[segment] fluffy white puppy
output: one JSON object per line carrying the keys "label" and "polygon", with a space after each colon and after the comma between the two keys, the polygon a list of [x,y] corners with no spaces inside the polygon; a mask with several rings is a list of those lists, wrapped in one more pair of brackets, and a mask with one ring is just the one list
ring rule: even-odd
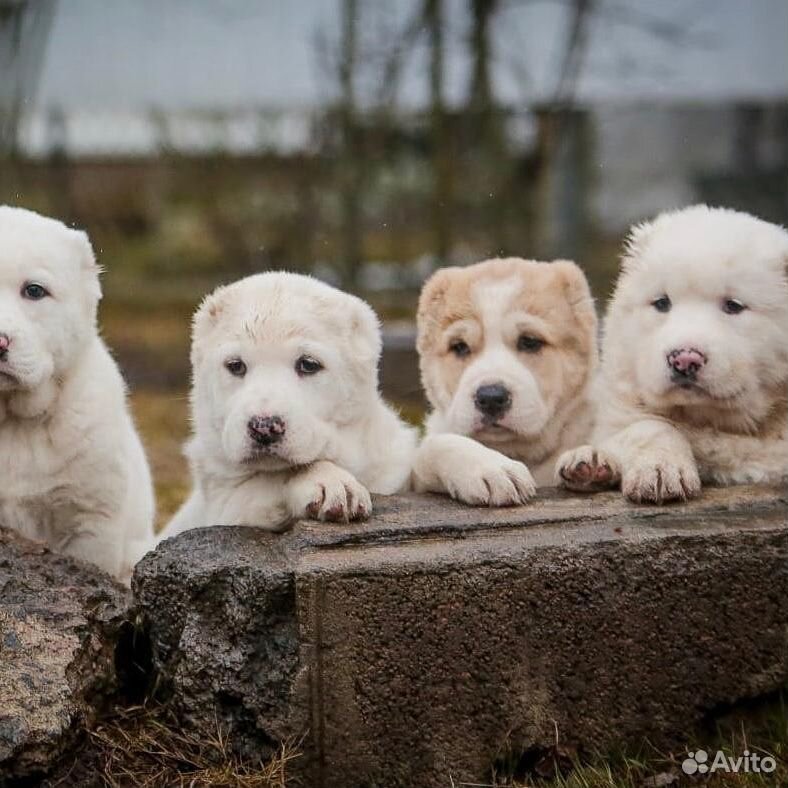
{"label": "fluffy white puppy", "polygon": [[704,481],[726,484],[777,481],[788,475],[788,234],[784,229],[743,213],[700,205],[663,215],[632,230],[622,261],[622,269],[605,325],[598,425],[592,445],[569,452],[558,461],[558,473],[566,485],[578,491],[621,484],[624,494],[633,501],[658,503],[697,496]]}
{"label": "fluffy white puppy", "polygon": [[204,300],[194,317],[192,353],[193,379],[191,399],[194,434],[186,449],[193,475],[192,495],[164,530],[163,539],[191,527],[241,523],[279,531],[295,518],[344,521],[366,518],[372,510],[370,493],[393,494],[407,486],[416,439],[415,430],[405,426],[381,398],[378,389],[378,363],[382,346],[377,316],[365,302],[306,276],[277,271],[252,276],[218,289]]}
{"label": "fluffy white puppy", "polygon": [[54,220],[18,208],[0,207],[0,464],[3,482],[0,492],[0,523],[29,537],[45,541],[57,551],[92,562],[127,582],[133,565],[153,543],[153,493],[147,462],[127,407],[125,386],[118,369],[97,333],[96,316],[100,296],[99,271],[87,236]]}
{"label": "fluffy white puppy", "polygon": [[593,412],[589,391],[597,363],[597,318],[587,279],[577,264],[561,260],[550,263],[512,258],[490,260],[463,268],[442,268],[427,282],[421,294],[418,316],[418,346],[423,385],[433,409],[427,423],[427,435],[415,461],[414,478],[416,489],[445,492],[467,503],[502,505],[523,503],[535,493],[535,485],[552,484],[556,458],[566,449],[590,438]]}

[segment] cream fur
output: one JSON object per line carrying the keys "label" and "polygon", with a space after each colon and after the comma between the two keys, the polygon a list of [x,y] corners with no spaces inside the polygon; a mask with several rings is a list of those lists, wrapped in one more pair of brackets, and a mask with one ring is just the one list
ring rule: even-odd
{"label": "cream fur", "polygon": [[[588,392],[597,362],[595,310],[586,278],[576,264],[566,261],[547,263],[510,258],[488,261],[467,267],[439,270],[423,289],[418,316],[418,344],[423,384],[433,410],[427,422],[427,435],[418,453],[413,473],[416,489],[444,492],[466,503],[500,505],[524,503],[535,494],[536,485],[552,484],[555,460],[563,450],[590,436],[592,411]],[[477,407],[474,398],[480,386],[502,383],[511,394],[511,407],[492,424]],[[518,348],[518,339],[524,336],[541,339],[545,345],[534,353]],[[460,357],[451,349],[462,341],[469,351]]]}
{"label": "cream fur", "polygon": [[[621,484],[624,494],[634,501],[660,502],[694,497],[703,483],[774,482],[788,476],[788,234],[784,229],[739,212],[700,205],[663,215],[632,230],[623,256],[622,268],[605,327],[598,425],[593,442],[560,458],[557,471],[569,488],[584,489]],[[683,387],[672,382],[667,356],[674,348],[695,348],[707,358],[695,385]],[[725,304],[733,298],[746,308],[738,314],[725,313]],[[662,314],[652,304],[664,295],[670,297],[670,310]]]}
{"label": "cream fur", "polygon": [[[6,356],[0,359],[0,463],[3,482],[0,494],[0,524],[47,543],[57,551],[89,561],[127,582],[134,564],[152,544],[154,505],[148,464],[127,407],[125,385],[96,328],[96,311],[100,296],[99,271],[87,236],[53,220],[19,208],[0,207],[0,332],[11,340]],[[40,283],[50,294],[38,300],[22,297],[26,283]]]}
{"label": "cream fur", "polygon": [[[186,449],[192,470],[193,488],[190,498],[165,529],[162,539],[192,527],[226,524],[256,525],[271,530],[282,530],[294,519],[308,517],[323,520],[352,520],[367,517],[372,509],[369,493],[392,494],[407,486],[416,439],[415,430],[405,426],[379,396],[377,368],[382,347],[377,317],[366,303],[307,276],[270,271],[243,279],[208,295],[194,317],[192,350],[193,384],[191,399],[194,434]],[[286,429],[281,441],[261,450],[250,437],[248,426],[251,418],[280,418]],[[323,368],[311,375],[298,375],[296,363],[305,356],[320,362]],[[227,360],[243,360],[247,370],[242,377],[232,375],[226,367]]]}

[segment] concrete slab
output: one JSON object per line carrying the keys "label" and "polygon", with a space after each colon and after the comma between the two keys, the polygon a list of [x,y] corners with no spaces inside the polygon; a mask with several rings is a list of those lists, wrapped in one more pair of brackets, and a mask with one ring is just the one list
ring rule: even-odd
{"label": "concrete slab", "polygon": [[309,786],[439,786],[488,780],[495,761],[559,743],[596,750],[641,740],[674,741],[715,708],[776,689],[788,681],[788,487],[708,489],[699,501],[662,508],[634,507],[614,493],[581,498],[552,490],[528,507],[492,510],[465,508],[439,497],[409,496],[377,499],[374,519],[362,526],[302,523],[280,536],[249,528],[224,527],[192,531],[165,543],[138,566],[133,588],[151,631],[157,665],[184,721],[214,735],[219,725],[242,751],[262,754],[287,738],[303,739],[302,768]]}

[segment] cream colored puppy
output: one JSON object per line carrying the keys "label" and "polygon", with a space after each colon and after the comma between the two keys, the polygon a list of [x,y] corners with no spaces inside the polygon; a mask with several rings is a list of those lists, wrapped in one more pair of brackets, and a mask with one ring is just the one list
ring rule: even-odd
{"label": "cream colored puppy", "polygon": [[219,289],[205,299],[194,317],[192,354],[193,380],[191,399],[194,434],[186,449],[194,481],[191,496],[165,529],[162,539],[192,527],[228,524],[254,525],[278,531],[299,517],[340,522],[365,518],[372,510],[370,493],[392,494],[407,487],[417,435],[382,400],[378,391],[378,364],[382,347],[377,317],[367,303],[309,277],[290,273],[270,272],[249,277]]}
{"label": "cream colored puppy", "polygon": [[442,268],[429,280],[422,291],[418,313],[418,346],[423,384],[433,410],[427,422],[427,435],[417,456],[413,479],[417,489],[444,492],[464,502],[497,505],[525,503],[535,492],[535,485],[551,484],[557,455],[589,436],[593,420],[588,391],[597,362],[597,317],[587,281],[580,268],[568,260],[548,263],[513,258],[491,260],[464,268]]}
{"label": "cream colored puppy", "polygon": [[580,490],[619,485],[632,501],[658,503],[696,497],[704,480],[723,484],[778,481],[788,475],[788,235],[784,229],[742,213],[700,205],[664,215],[632,229],[622,261],[622,268],[605,326],[599,420],[593,444],[570,452],[560,459],[557,471],[567,486]]}
{"label": "cream colored puppy", "polygon": [[134,564],[153,543],[153,493],[147,462],[127,407],[125,386],[117,367],[98,334],[96,324],[97,305],[100,298],[99,271],[87,236],[54,220],[18,208],[0,207],[0,476],[0,524],[34,539],[46,541],[54,550],[92,562],[127,582]]}

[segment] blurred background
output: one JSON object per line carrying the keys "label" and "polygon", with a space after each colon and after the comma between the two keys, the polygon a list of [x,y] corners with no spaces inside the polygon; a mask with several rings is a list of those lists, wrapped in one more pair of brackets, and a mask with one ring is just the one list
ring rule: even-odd
{"label": "blurred background", "polygon": [[436,268],[501,255],[574,258],[585,268],[601,306],[610,289],[622,236],[630,223],[697,200],[743,208],[770,220],[788,224],[788,1],[780,0],[187,0],[0,0],[0,201],[35,209],[88,230],[105,271],[101,326],[131,385],[133,406],[153,463],[162,519],[178,505],[189,483],[179,447],[187,432],[188,318],[202,295],[217,284],[272,267],[308,272],[368,298],[385,320],[383,391],[416,421],[423,410],[413,345],[413,316],[420,283]]}

